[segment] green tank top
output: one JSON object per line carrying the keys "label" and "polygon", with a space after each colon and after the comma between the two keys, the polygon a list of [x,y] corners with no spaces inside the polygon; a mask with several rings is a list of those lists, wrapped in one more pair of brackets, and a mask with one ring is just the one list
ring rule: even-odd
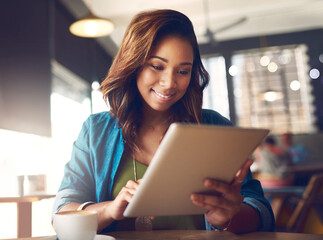
{"label": "green tank top", "polygon": [[[204,230],[205,228],[204,215],[182,215],[180,216],[159,216],[155,217],[152,221],[153,226],[153,230],[193,230],[200,229]],[[135,175],[133,158],[130,156],[125,156],[125,154],[122,158],[115,177],[114,185],[112,191],[112,196],[114,200],[118,194],[121,190],[126,184],[128,180],[135,180]],[[116,226],[116,231],[126,231],[135,230],[135,218],[126,218],[122,220],[115,222]],[[143,176],[147,168],[147,166],[136,161],[135,160],[136,167],[136,171],[137,179],[141,179]]]}

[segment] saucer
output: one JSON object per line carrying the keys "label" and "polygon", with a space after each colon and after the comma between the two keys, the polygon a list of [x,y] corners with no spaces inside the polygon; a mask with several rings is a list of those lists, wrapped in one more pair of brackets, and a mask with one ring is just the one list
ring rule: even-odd
{"label": "saucer", "polygon": [[[94,239],[95,240],[115,240],[117,239],[111,236],[98,234],[97,234]],[[59,239],[55,236],[50,236],[52,237],[47,237],[40,240],[54,240]]]}
{"label": "saucer", "polygon": [[112,237],[113,236],[103,235],[97,234],[94,239],[95,240],[116,240],[116,238]]}

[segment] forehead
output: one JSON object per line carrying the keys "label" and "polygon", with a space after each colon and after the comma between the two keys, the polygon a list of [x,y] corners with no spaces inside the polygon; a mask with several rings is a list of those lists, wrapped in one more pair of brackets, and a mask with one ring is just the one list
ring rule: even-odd
{"label": "forehead", "polygon": [[185,38],[178,36],[167,35],[157,41],[152,50],[151,56],[157,55],[161,57],[170,58],[174,57],[193,62],[194,55],[193,52],[193,48],[189,40]]}

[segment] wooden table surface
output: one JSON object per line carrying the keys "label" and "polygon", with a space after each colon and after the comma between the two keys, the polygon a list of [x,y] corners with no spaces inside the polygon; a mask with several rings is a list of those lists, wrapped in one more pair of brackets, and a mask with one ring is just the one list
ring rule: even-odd
{"label": "wooden table surface", "polygon": [[[112,232],[107,236],[98,236],[93,240],[131,240],[135,239],[139,240],[323,240],[323,235],[309,234],[293,233],[271,232],[257,232],[245,234],[235,234],[228,232],[222,232],[199,230],[168,230],[166,231],[158,231],[138,232],[134,231],[124,232]],[[55,236],[49,236],[47,237],[19,238],[21,240],[55,240]]]}
{"label": "wooden table surface", "polygon": [[288,233],[284,233],[258,232],[246,234],[241,234],[237,235],[230,232],[205,231],[201,230],[175,230],[173,231],[161,231],[139,232],[118,232],[110,233],[109,235],[114,237],[118,240],[134,239],[149,240],[198,240],[214,240],[212,239],[221,240],[279,240],[323,240],[323,235],[302,234]]}
{"label": "wooden table surface", "polygon": [[55,197],[55,195],[51,194],[43,194],[39,195],[26,195],[21,197],[17,196],[4,197],[0,197],[0,203],[19,203],[26,202],[30,203],[39,201],[43,199],[46,199]]}

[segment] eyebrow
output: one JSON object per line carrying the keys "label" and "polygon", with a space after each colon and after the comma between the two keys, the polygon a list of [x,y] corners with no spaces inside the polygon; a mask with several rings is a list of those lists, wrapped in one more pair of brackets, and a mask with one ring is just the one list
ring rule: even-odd
{"label": "eyebrow", "polygon": [[[159,59],[164,62],[168,63],[168,60],[164,58],[157,56],[152,56],[149,58],[155,58]],[[180,63],[180,65],[192,65],[190,66],[194,65],[190,62],[182,62],[184,63]]]}

